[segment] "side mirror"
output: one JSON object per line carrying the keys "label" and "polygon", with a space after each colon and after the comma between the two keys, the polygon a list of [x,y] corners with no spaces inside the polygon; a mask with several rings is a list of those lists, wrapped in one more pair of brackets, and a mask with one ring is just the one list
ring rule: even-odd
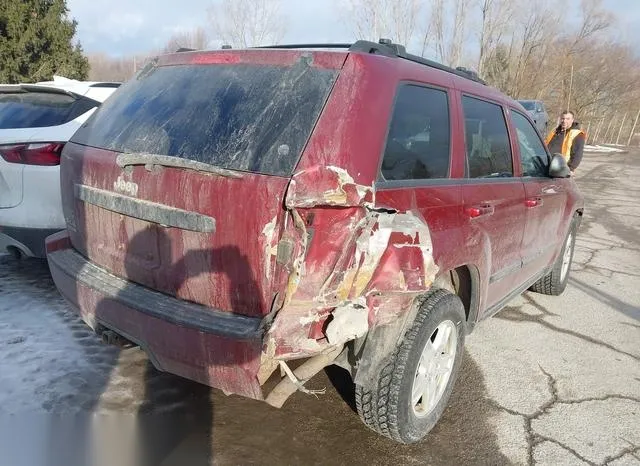
{"label": "side mirror", "polygon": [[563,155],[561,154],[553,154],[549,168],[548,175],[552,178],[567,178],[571,175],[570,169]]}

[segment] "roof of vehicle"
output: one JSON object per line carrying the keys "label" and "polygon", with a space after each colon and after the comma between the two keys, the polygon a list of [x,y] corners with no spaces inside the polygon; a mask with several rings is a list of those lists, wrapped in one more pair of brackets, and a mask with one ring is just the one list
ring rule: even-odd
{"label": "roof of vehicle", "polygon": [[[313,50],[316,65],[332,68],[339,68],[347,53],[366,55],[373,59],[394,59],[388,62],[390,67],[407,70],[422,71],[440,74],[444,73],[451,78],[451,83],[455,88],[506,104],[510,104],[518,107],[517,103],[497,89],[488,85],[472,70],[462,67],[453,68],[419,56],[407,53],[405,47],[386,39],[382,39],[378,42],[359,40],[354,43],[283,44],[263,46],[237,50],[225,45],[221,50],[201,50],[181,48],[174,53],[160,57],[159,65],[171,65],[191,63],[241,63],[245,62],[291,64],[298,58],[301,50]],[[266,58],[264,52],[268,50],[278,50],[279,57]]]}
{"label": "roof of vehicle", "polygon": [[0,91],[9,92],[22,90],[27,91],[33,91],[38,90],[47,92],[56,92],[87,97],[102,103],[119,87],[121,83],[113,82],[91,81],[80,81],[59,76],[54,76],[52,81],[45,81],[29,84],[25,83],[21,84],[4,84],[0,85]]}
{"label": "roof of vehicle", "polygon": [[[329,68],[340,68],[347,54],[365,55],[374,60],[386,59],[388,67],[406,71],[414,75],[418,72],[434,73],[449,78],[451,85],[463,92],[467,92],[506,104],[510,104],[518,108],[518,104],[499,90],[486,84],[475,71],[460,67],[454,68],[407,52],[404,46],[394,43],[387,39],[380,39],[379,43],[362,40],[349,44],[283,44],[254,47],[246,49],[233,49],[226,45],[220,50],[201,50],[182,48],[173,53],[159,57],[159,66],[195,63],[204,64],[256,63],[260,64],[292,64],[299,59],[301,51],[314,51],[314,65]],[[266,50],[278,51],[277,54],[265,54]]]}

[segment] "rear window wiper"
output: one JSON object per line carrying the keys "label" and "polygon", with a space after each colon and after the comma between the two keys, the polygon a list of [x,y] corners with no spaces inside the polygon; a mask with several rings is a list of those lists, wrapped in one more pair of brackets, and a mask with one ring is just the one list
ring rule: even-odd
{"label": "rear window wiper", "polygon": [[221,168],[205,163],[173,156],[143,153],[123,153],[118,155],[116,161],[117,165],[123,168],[130,166],[140,165],[151,166],[157,165],[158,166],[179,168],[197,171],[214,174],[220,176],[232,178],[242,178],[241,174],[233,171]]}

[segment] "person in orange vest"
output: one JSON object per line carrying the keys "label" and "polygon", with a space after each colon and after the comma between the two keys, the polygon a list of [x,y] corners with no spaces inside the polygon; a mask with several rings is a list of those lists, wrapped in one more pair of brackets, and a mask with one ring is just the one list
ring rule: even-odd
{"label": "person in orange vest", "polygon": [[552,154],[559,153],[563,155],[567,162],[572,174],[573,174],[581,162],[586,138],[586,133],[580,128],[579,124],[575,119],[574,113],[570,111],[566,111],[561,114],[558,126],[550,132],[545,141],[548,148]]}

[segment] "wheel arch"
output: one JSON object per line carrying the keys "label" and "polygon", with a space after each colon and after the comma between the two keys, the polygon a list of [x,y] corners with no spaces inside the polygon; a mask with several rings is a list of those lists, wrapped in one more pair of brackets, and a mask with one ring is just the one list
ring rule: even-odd
{"label": "wheel arch", "polygon": [[439,289],[444,289],[458,296],[464,305],[466,318],[465,333],[469,334],[478,319],[480,298],[479,287],[480,274],[477,267],[465,264],[448,271],[439,274],[431,288],[416,298],[408,311],[404,313],[391,323],[373,328],[363,337],[348,343],[348,351],[344,353],[347,360],[340,365],[351,371],[355,384],[367,385],[377,373],[379,369],[386,360],[394,351],[412,325],[419,310],[423,304],[433,292]]}
{"label": "wheel arch", "polygon": [[450,270],[440,275],[433,284],[437,287],[446,289],[455,294],[460,298],[465,308],[466,322],[466,334],[471,333],[478,319],[480,303],[480,274],[478,269],[475,265],[469,264],[464,264]]}

